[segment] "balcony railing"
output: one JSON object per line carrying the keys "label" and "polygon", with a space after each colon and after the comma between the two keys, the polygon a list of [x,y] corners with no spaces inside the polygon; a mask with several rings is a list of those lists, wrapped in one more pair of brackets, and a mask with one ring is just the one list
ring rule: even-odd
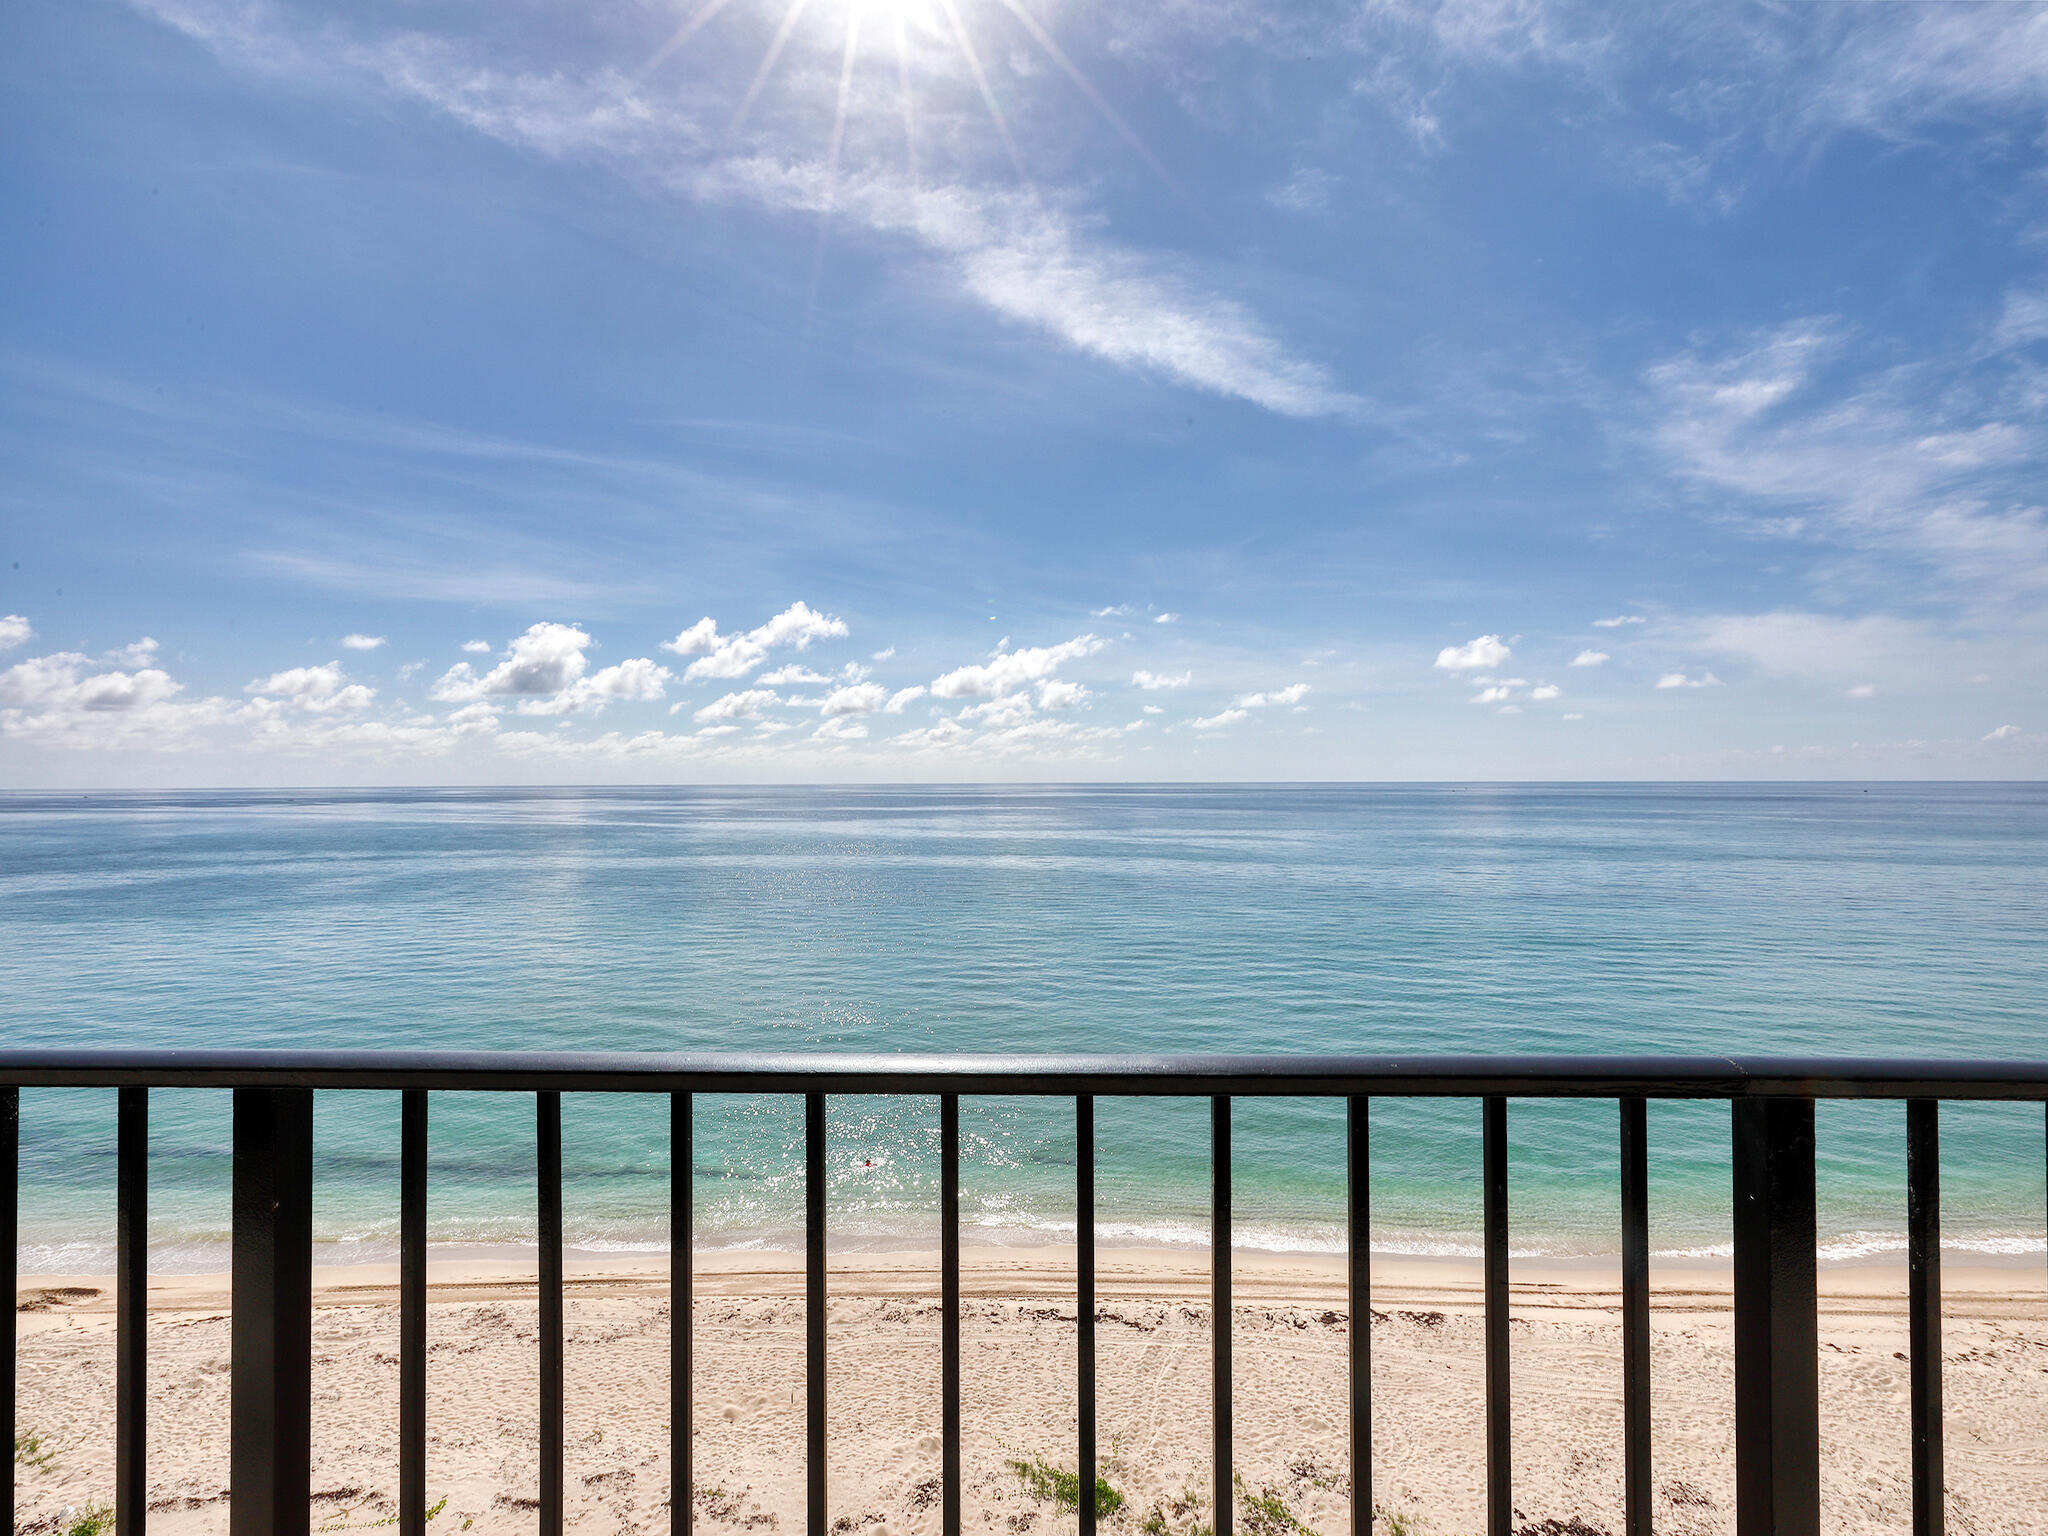
{"label": "balcony railing", "polygon": [[[793,1094],[805,1098],[807,1536],[827,1536],[825,1100],[834,1094],[937,1096],[941,1144],[942,1536],[961,1531],[961,1426],[958,1099],[963,1095],[1072,1097],[1077,1114],[1079,1534],[1096,1527],[1094,1097],[1197,1096],[1211,1101],[1213,1232],[1231,1230],[1231,1101],[1238,1097],[1331,1097],[1347,1101],[1349,1306],[1355,1319],[1368,1307],[1368,1110],[1373,1097],[1476,1097],[1482,1100],[1487,1536],[1512,1532],[1506,1102],[1511,1098],[1615,1099],[1619,1105],[1626,1536],[1651,1536],[1647,1099],[1730,1101],[1734,1210],[1735,1431],[1738,1536],[1817,1536],[1820,1525],[1815,1100],[1907,1100],[1908,1258],[1914,1536],[1943,1531],[1938,1111],[1940,1100],[2048,1101],[2048,1062],[1644,1057],[1285,1057],[533,1054],[448,1052],[0,1050],[0,1240],[12,1274],[17,1248],[18,1088],[30,1085],[118,1089],[116,1523],[120,1536],[141,1536],[146,1508],[144,1381],[148,1091],[153,1087],[233,1090],[231,1533],[276,1536],[309,1530],[313,1091],[401,1091],[400,1536],[424,1536],[425,1518],[427,1091],[530,1091],[536,1099],[539,1209],[540,1532],[555,1536],[563,1527],[563,1257],[560,1100],[563,1092],[669,1094],[671,1122],[671,1522],[680,1533],[692,1523],[692,1118],[694,1094]],[[1214,1533],[1232,1536],[1230,1244],[1212,1245]],[[1370,1328],[1349,1328],[1352,1536],[1371,1536]],[[11,1444],[15,1410],[15,1312],[6,1308],[4,1421]],[[11,1478],[3,1518],[14,1528]]]}

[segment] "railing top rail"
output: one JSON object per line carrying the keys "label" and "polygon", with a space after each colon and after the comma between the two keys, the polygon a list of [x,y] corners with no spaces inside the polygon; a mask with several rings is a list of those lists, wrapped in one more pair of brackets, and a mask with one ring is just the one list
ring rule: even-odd
{"label": "railing top rail", "polygon": [[1043,1095],[1381,1096],[1724,1099],[1762,1097],[2048,1101],[2048,1061],[1941,1059],[1541,1055],[1036,1055],[880,1053],[663,1053],[80,1048],[0,1049],[0,1085],[637,1092]]}

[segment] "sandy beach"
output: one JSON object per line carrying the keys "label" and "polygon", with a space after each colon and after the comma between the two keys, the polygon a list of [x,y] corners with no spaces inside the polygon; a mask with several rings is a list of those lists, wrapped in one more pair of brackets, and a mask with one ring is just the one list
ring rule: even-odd
{"label": "sandy beach", "polygon": [[[1236,1463],[1247,1499],[1236,1519],[1249,1536],[1335,1535],[1350,1519],[1344,1412],[1348,1314],[1336,1260],[1239,1255],[1234,1306]],[[1100,1471],[1122,1500],[1108,1528],[1189,1536],[1208,1524],[1209,1336],[1206,1254],[1105,1250],[1099,1269]],[[843,1535],[938,1531],[938,1310],[935,1254],[868,1255],[834,1262],[830,1319],[833,1530]],[[1017,1467],[1074,1468],[1073,1250],[982,1248],[964,1254],[965,1524],[1009,1536],[1072,1530],[1074,1519]],[[803,1522],[802,1276],[796,1255],[723,1252],[698,1259],[695,1524],[708,1531],[799,1532]],[[1459,1536],[1482,1529],[1481,1338],[1475,1262],[1374,1259],[1375,1528],[1392,1536]],[[536,1314],[532,1269],[505,1262],[448,1259],[430,1266],[429,1485],[433,1531],[522,1532],[536,1529]],[[1515,1493],[1518,1524],[1535,1536],[1584,1536],[1621,1529],[1618,1275],[1612,1267],[1527,1262],[1514,1271]],[[568,1523],[582,1532],[668,1530],[666,1263],[581,1260],[569,1264],[566,1383]],[[1951,1263],[1945,1278],[1949,1528],[1963,1535],[2037,1531],[2048,1478],[2048,1302],[2039,1268]],[[18,1529],[54,1532],[112,1494],[114,1321],[107,1277],[44,1277],[20,1287]],[[1822,1270],[1824,1527],[1833,1533],[1905,1531],[1910,1513],[1903,1267],[1838,1266]],[[314,1327],[314,1528],[368,1529],[396,1511],[397,1317],[394,1267],[318,1270]],[[1726,1265],[1656,1270],[1653,1332],[1657,1529],[1669,1536],[1733,1531],[1731,1308]],[[227,1529],[229,1332],[225,1276],[171,1276],[152,1281],[149,1343],[151,1528],[171,1534]]]}

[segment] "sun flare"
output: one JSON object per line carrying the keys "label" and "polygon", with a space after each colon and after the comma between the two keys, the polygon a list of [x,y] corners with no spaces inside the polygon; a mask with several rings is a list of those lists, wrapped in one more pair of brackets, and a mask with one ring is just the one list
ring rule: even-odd
{"label": "sun flare", "polygon": [[[887,101],[903,166],[913,182],[920,174],[919,124],[925,116],[922,93],[965,83],[1020,181],[1028,184],[1032,177],[989,67],[992,59],[1027,57],[1044,60],[1146,164],[1172,184],[1163,164],[1076,63],[1024,0],[700,0],[646,60],[639,74],[649,76],[714,25],[739,26],[749,20],[767,28],[767,38],[738,91],[725,131],[728,139],[737,138],[788,70],[788,59],[799,50],[825,54],[836,68],[820,142],[828,178],[836,181],[848,143],[850,119],[863,106]],[[872,74],[883,89],[862,90],[859,82]]]}

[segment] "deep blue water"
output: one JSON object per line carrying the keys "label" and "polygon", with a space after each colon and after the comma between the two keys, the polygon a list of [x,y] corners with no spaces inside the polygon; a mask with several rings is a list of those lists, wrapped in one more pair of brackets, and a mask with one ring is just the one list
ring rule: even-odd
{"label": "deep blue water", "polygon": [[[2048,788],[2040,785],[1630,786],[644,789],[0,796],[0,1005],[15,1043],[438,1046],[620,1049],[1746,1052],[2048,1056]],[[47,1269],[103,1269],[112,1237],[112,1093],[24,1091],[23,1264]],[[1374,1107],[1375,1243],[1388,1249],[1471,1250],[1478,1231],[1478,1104],[1379,1101]],[[834,1243],[936,1246],[935,1104],[928,1100],[835,1100],[830,1138]],[[1526,1251],[1611,1252],[1616,1215],[1614,1106],[1517,1103],[1510,1112],[1516,1245]],[[1243,1102],[1236,1115],[1237,1243],[1270,1248],[1333,1246],[1340,1230],[1342,1125],[1335,1105]],[[1207,1105],[1104,1099],[1097,1120],[1104,1240],[1206,1241]],[[533,1232],[531,1102],[510,1096],[434,1097],[430,1216],[437,1242],[516,1246]],[[667,1217],[663,1104],[572,1096],[565,1104],[568,1234],[584,1248],[659,1246]],[[1071,1234],[1072,1106],[970,1101],[963,1107],[966,1215],[982,1240],[1025,1241]],[[790,1242],[801,1206],[800,1116],[793,1100],[699,1101],[698,1220],[709,1244]],[[1945,1110],[1945,1216],[1954,1241],[1993,1252],[2039,1252],[2044,1228],[2044,1115],[2039,1105]],[[317,1220],[327,1257],[385,1255],[396,1248],[396,1096],[328,1094],[317,1106]],[[216,1265],[227,1224],[225,1095],[154,1094],[151,1234],[163,1268]],[[1838,1254],[1886,1248],[1903,1228],[1903,1109],[1847,1103],[1821,1107],[1823,1223]],[[1665,1251],[1725,1246],[1728,1224],[1726,1106],[1652,1105],[1654,1241]]]}

